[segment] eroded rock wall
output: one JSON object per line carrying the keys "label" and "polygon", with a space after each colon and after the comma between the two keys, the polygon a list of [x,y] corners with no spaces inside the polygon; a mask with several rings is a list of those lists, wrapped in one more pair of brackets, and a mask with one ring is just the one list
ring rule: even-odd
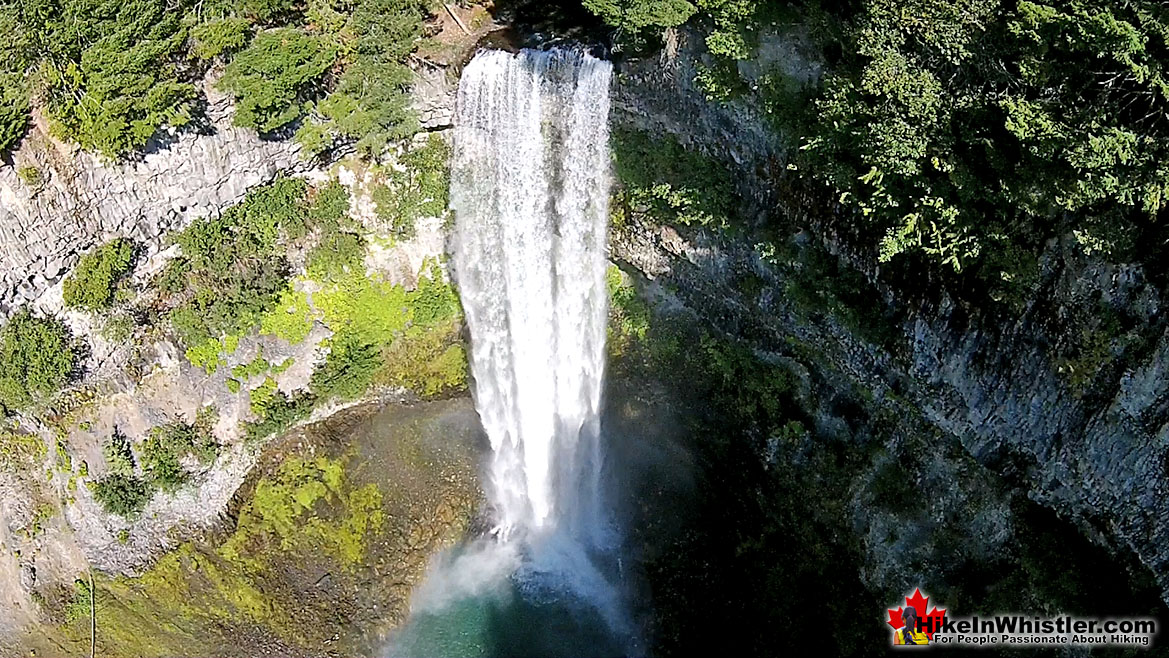
{"label": "eroded rock wall", "polygon": [[[815,353],[827,370],[847,377],[880,397],[907,400],[930,425],[957,439],[968,455],[1113,550],[1134,553],[1154,574],[1169,602],[1169,338],[1163,317],[1164,293],[1135,265],[1109,265],[1084,256],[1071,239],[1053,242],[1042,257],[1034,295],[1014,310],[984,308],[940,291],[930,294],[884,283],[870,249],[836,233],[832,207],[783,208],[774,193],[786,162],[783,144],[774,139],[768,118],[750,98],[723,104],[707,102],[690,81],[702,56],[691,35],[671,35],[659,60],[627,62],[618,78],[612,120],[618,125],[672,135],[682,142],[727,162],[736,172],[747,220],[766,224],[768,214],[809,229],[793,236],[792,244],[813,243],[871,282],[874,303],[892,312],[891,341],[882,342],[831,313],[802,309],[789,293],[793,286],[830,287],[832,282],[800,279],[800,265],[784,261],[754,239],[634,222],[614,234],[612,255],[642,272],[724,333],[745,339],[763,353],[790,353],[793,341]],[[766,38],[762,47],[776,53],[789,76],[815,76],[819,67],[805,59],[798,33]],[[1101,314],[1122,316],[1119,328],[1102,329]],[[872,557],[879,563],[900,546],[875,547]]]}
{"label": "eroded rock wall", "polygon": [[[253,131],[232,126],[232,104],[206,83],[208,123],[201,128],[154,140],[140,159],[123,163],[110,162],[59,143],[48,136],[46,126],[40,121],[11,156],[11,165],[0,165],[0,312],[9,313],[16,306],[34,300],[68,273],[82,252],[106,239],[124,235],[146,245],[149,253],[158,252],[164,232],[185,226],[196,218],[217,213],[241,200],[249,188],[270,181],[282,172],[305,172],[313,166],[300,157],[298,144],[290,140],[264,140]],[[30,184],[20,174],[35,168],[42,181]]]}

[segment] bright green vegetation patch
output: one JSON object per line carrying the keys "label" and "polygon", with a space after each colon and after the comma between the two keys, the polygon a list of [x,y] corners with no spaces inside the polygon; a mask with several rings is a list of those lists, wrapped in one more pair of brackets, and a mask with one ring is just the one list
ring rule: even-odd
{"label": "bright green vegetation patch", "polygon": [[274,307],[260,318],[260,333],[267,333],[296,345],[308,338],[312,328],[312,311],[309,306],[309,299],[304,292],[289,288],[282,292]]}
{"label": "bright green vegetation patch", "polygon": [[0,330],[0,361],[4,366],[0,371],[0,409],[8,412],[46,403],[69,381],[77,366],[77,360],[67,328],[58,320],[36,316],[26,309],[22,309],[12,316]]}
{"label": "bright green vegetation patch", "polygon": [[[354,568],[366,552],[370,535],[381,530],[385,522],[381,494],[376,485],[370,484],[357,488],[349,487],[345,481],[342,461],[319,457],[314,459],[291,458],[284,461],[274,475],[263,479],[257,484],[252,501],[241,511],[236,531],[220,548],[219,554],[231,562],[243,559],[252,566],[259,566],[266,548],[277,548],[286,551],[305,543],[329,555],[348,568]],[[341,517],[326,521],[313,512],[319,506],[336,506],[346,511]]]}
{"label": "bright green vegetation patch", "polygon": [[258,351],[256,356],[249,362],[238,365],[232,368],[232,376],[241,381],[245,381],[251,378],[265,373],[269,370],[270,365],[264,357],[262,351]]}
{"label": "bright green vegetation patch", "polygon": [[336,333],[330,342],[330,354],[313,376],[312,389],[322,397],[354,398],[380,377],[386,383],[403,386],[424,397],[432,397],[465,387],[465,356],[460,345],[454,350],[457,334],[453,324],[461,312],[456,292],[444,279],[438,265],[433,264],[419,278],[417,289],[408,292],[403,287],[353,273],[314,296],[327,324]]}
{"label": "bright green vegetation patch", "polygon": [[195,366],[203,369],[209,374],[216,372],[220,366],[227,365],[223,355],[233,354],[238,347],[239,336],[231,335],[220,339],[210,338],[187,349],[185,355],[190,363]]}
{"label": "bright green vegetation patch", "polygon": [[656,138],[642,132],[619,129],[612,133],[612,146],[616,173],[621,185],[616,197],[617,213],[629,208],[645,207],[656,221],[720,228],[727,226],[735,207],[736,195],[730,173],[721,163],[696,152],[688,150],[671,137]]}
{"label": "bright green vegetation patch", "polygon": [[63,281],[63,299],[66,306],[90,310],[99,310],[109,308],[115,300],[118,285],[132,271],[135,251],[133,242],[125,238],[118,238],[98,247],[82,256],[73,273]]}

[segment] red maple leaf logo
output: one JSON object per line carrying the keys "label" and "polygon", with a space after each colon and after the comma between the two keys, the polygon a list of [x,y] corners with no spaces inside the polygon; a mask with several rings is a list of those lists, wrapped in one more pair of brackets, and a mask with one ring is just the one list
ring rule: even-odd
{"label": "red maple leaf logo", "polygon": [[[922,627],[928,638],[932,641],[934,637],[934,632],[931,628],[930,621],[933,620],[933,629],[941,629],[940,625],[945,618],[946,610],[935,607],[927,613],[927,608],[929,599],[921,593],[919,589],[915,589],[913,596],[905,598],[906,605],[914,608],[923,625]],[[902,616],[905,607],[900,607],[896,609],[888,609],[889,616],[887,623],[894,629],[900,629],[905,625]]]}

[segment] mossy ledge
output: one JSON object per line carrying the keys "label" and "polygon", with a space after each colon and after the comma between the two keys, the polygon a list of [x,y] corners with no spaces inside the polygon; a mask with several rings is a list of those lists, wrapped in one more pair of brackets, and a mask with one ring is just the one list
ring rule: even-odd
{"label": "mossy ledge", "polygon": [[[475,468],[483,437],[469,399],[460,398],[405,406],[368,404],[347,408],[322,421],[293,430],[270,444],[218,526],[197,536],[183,537],[139,577],[111,576],[94,572],[98,655],[364,655],[377,652],[387,632],[404,619],[412,587],[423,577],[431,554],[465,536],[481,499]],[[4,649],[4,655],[89,655],[90,648],[89,590],[81,580],[73,590],[65,588],[43,601],[46,621],[31,630],[19,647]]]}

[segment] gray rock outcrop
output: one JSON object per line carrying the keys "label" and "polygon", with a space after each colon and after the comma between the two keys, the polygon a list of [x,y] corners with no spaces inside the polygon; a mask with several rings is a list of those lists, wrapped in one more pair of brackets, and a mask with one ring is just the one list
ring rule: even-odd
{"label": "gray rock outcrop", "polygon": [[[34,300],[68,273],[82,252],[111,237],[126,236],[146,245],[150,254],[162,248],[161,237],[166,231],[189,224],[195,218],[215,214],[242,199],[249,188],[269,181],[282,172],[305,171],[313,166],[300,158],[296,142],[263,140],[253,131],[232,126],[232,103],[205,84],[209,100],[207,130],[183,132],[169,137],[169,144],[156,140],[138,161],[110,163],[92,154],[70,150],[35,128],[12,156],[12,165],[0,165],[0,312],[7,314],[16,306]],[[19,173],[23,168],[37,168],[42,181],[31,186]]]}

